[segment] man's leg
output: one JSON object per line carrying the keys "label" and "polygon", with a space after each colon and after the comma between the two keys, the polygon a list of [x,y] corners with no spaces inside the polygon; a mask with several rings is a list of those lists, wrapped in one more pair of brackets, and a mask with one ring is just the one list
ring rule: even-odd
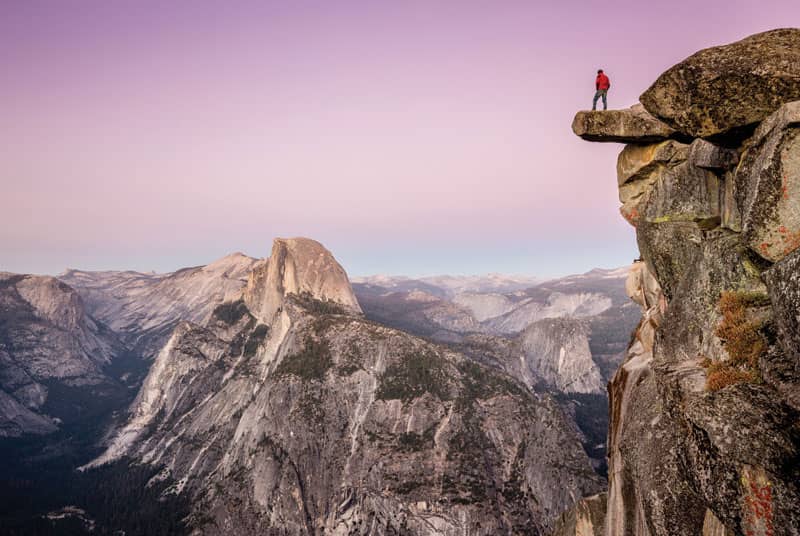
{"label": "man's leg", "polygon": [[601,91],[599,89],[595,94],[593,100],[592,111],[596,110],[596,106],[597,102],[601,95]]}
{"label": "man's leg", "polygon": [[603,109],[606,110],[607,110],[607,90],[603,90],[602,93]]}

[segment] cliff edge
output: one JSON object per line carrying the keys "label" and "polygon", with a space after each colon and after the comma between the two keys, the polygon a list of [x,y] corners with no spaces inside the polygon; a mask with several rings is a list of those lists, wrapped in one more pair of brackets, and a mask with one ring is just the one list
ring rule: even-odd
{"label": "cliff edge", "polygon": [[589,141],[628,142],[618,158],[617,171],[622,216],[634,226],[643,261],[634,265],[627,286],[629,294],[641,307],[644,316],[634,335],[625,361],[610,383],[609,484],[605,516],[597,516],[597,508],[579,504],[558,534],[597,534],[610,536],[739,535],[800,535],[800,291],[800,56],[800,29],[780,29],[752,36],[733,44],[703,50],[665,72],[641,97],[642,107],[612,112],[578,112],[572,127],[576,134]]}

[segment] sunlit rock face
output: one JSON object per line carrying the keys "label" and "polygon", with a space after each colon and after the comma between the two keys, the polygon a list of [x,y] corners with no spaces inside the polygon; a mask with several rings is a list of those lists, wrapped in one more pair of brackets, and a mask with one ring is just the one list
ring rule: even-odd
{"label": "sunlit rock face", "polygon": [[578,502],[574,508],[564,513],[557,522],[552,536],[604,536],[605,532],[604,527],[604,522],[607,497],[606,493],[602,493],[597,495],[585,498]]}
{"label": "sunlit rock face", "polygon": [[269,259],[256,267],[250,274],[244,296],[244,302],[257,318],[265,322],[271,322],[274,315],[280,310],[286,294],[307,295],[316,300],[334,303],[353,313],[360,313],[361,309],[354,295],[346,273],[330,252],[317,242],[306,238],[295,238],[291,239],[275,239]]}
{"label": "sunlit rock face", "polygon": [[666,72],[641,98],[649,112],[692,139],[681,138],[688,148],[639,141],[625,148],[617,166],[624,217],[635,226],[642,261],[635,264],[627,284],[630,296],[642,308],[643,318],[632,339],[624,362],[610,383],[609,486],[604,525],[605,535],[744,534],[800,534],[800,465],[800,440],[798,334],[797,229],[800,144],[796,143],[798,120],[797,65],[788,59],[800,56],[800,30],[778,30],[698,53]]}
{"label": "sunlit rock face", "polygon": [[520,336],[524,362],[523,369],[530,377],[532,382],[541,381],[555,389],[567,393],[602,393],[604,386],[599,369],[592,359],[589,344],[589,326],[587,322],[568,318],[558,318],[538,321],[531,324]]}
{"label": "sunlit rock face", "polygon": [[215,307],[221,303],[238,297],[246,284],[248,275],[257,260],[240,253],[234,253],[204,266],[185,268],[168,274],[157,274],[128,271],[114,271],[94,272],[75,270],[68,270],[58,278],[77,290],[83,299],[90,314],[114,330],[134,352],[151,359],[165,343],[176,324],[182,320],[202,323],[207,321]]}
{"label": "sunlit rock face", "polygon": [[171,491],[191,499],[189,526],[199,534],[477,534],[548,534],[558,514],[579,498],[599,492],[603,484],[592,468],[573,426],[550,396],[534,393],[502,370],[488,368],[457,352],[364,319],[342,269],[320,244],[306,239],[276,240],[269,260],[254,266],[242,299],[221,304],[204,325],[180,322],[158,355],[124,425],[112,439],[105,453],[87,468],[125,458],[162,468],[159,478],[172,482]]}

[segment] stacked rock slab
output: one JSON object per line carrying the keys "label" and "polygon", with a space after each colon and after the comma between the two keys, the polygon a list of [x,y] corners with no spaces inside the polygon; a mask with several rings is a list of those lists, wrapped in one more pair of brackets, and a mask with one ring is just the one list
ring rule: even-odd
{"label": "stacked rock slab", "polygon": [[[643,308],[643,319],[632,340],[626,360],[610,383],[609,488],[603,532],[608,536],[734,534],[766,536],[800,534],[800,277],[800,108],[800,68],[800,30],[774,30],[729,45],[701,51],[667,71],[640,99],[651,119],[638,138],[629,129],[623,138],[616,125],[633,122],[633,110],[615,112],[620,117],[605,122],[602,112],[580,112],[573,125],[576,134],[590,141],[623,141],[628,143],[619,157],[617,170],[623,216],[635,227],[643,262],[635,264],[628,283],[629,294]],[[713,391],[706,389],[709,362],[716,368],[730,362],[727,343],[716,334],[723,318],[719,301],[723,294],[740,299],[764,343],[752,381],[733,382]]]}

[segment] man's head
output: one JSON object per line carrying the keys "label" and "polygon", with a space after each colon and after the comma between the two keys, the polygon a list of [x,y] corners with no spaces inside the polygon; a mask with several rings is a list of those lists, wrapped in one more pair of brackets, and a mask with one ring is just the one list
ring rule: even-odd
{"label": "man's head", "polygon": [[598,69],[597,73],[600,74],[602,74],[604,72],[603,69]]}

